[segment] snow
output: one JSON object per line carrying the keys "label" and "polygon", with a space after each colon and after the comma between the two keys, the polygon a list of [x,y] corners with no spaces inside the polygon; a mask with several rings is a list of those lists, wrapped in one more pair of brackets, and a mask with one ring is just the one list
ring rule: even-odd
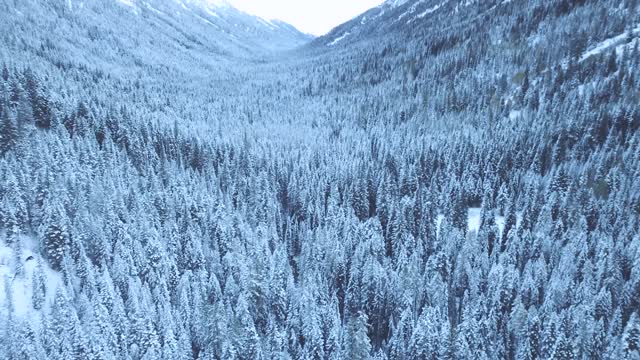
{"label": "snow", "polygon": [[[480,227],[481,215],[481,208],[468,208],[468,230],[470,233],[479,231]],[[505,216],[495,215],[495,221],[498,228],[501,235],[504,228],[505,220]]]}
{"label": "snow", "polygon": [[416,2],[409,8],[409,9],[398,17],[398,21],[402,20],[406,16],[415,12],[418,6],[424,2],[424,0],[420,0]]}
{"label": "snow", "polygon": [[273,29],[275,28],[273,24],[270,22],[262,18],[258,17],[255,18],[258,20],[259,24],[260,23],[271,29]]}
{"label": "snow", "polygon": [[272,28],[276,29],[280,28],[280,25],[274,20],[264,19],[260,18],[264,21],[269,24]]}
{"label": "snow", "polygon": [[468,211],[468,228],[469,232],[475,231],[477,232],[478,231],[480,227],[481,213],[481,208],[470,208]]}
{"label": "snow", "polygon": [[[16,277],[12,270],[12,263],[15,257],[12,248],[0,241],[0,313],[7,314],[7,292],[4,284],[10,284],[11,287],[10,292],[12,297],[14,310],[13,315],[22,318],[26,318],[31,320],[36,329],[40,323],[40,312],[33,309],[32,300],[32,281],[38,260],[42,264],[45,273],[46,293],[43,309],[46,313],[53,302],[56,289],[63,283],[60,274],[49,267],[46,262],[35,250],[35,241],[29,237],[24,236],[20,238],[23,249],[20,258],[23,262],[24,275]],[[30,258],[34,258],[27,261]]]}
{"label": "snow", "polygon": [[510,120],[514,120],[522,117],[522,111],[520,110],[511,110],[509,114],[509,118]]}
{"label": "snow", "polygon": [[438,214],[436,218],[436,236],[439,237],[441,225],[443,220],[444,220],[445,216],[442,214]]}
{"label": "snow", "polygon": [[148,9],[159,15],[166,16],[166,14],[147,3],[147,5],[146,3]]}
{"label": "snow", "polygon": [[213,17],[220,18],[220,15],[213,11],[209,9],[205,9],[206,13],[211,16]]}
{"label": "snow", "polygon": [[[469,233],[478,231],[480,227],[481,213],[481,208],[468,208],[468,229]],[[504,231],[505,221],[505,216],[495,215],[495,222],[498,227],[500,234]],[[522,219],[522,212],[516,212],[516,229],[520,226]]]}
{"label": "snow", "polygon": [[543,42],[544,38],[544,37],[539,34],[534,34],[529,37],[527,41],[528,41],[529,46],[535,46]]}
{"label": "snow", "polygon": [[209,5],[216,7],[229,7],[231,6],[229,2],[226,0],[205,0],[205,2],[208,6]]}
{"label": "snow", "polygon": [[[593,56],[601,53],[613,46],[617,46],[618,47],[626,45],[623,43],[627,37],[627,31],[621,34],[605,40],[600,43],[593,48],[585,52],[579,61],[583,61]],[[632,30],[633,35],[636,36],[640,35],[640,25]],[[617,47],[615,51],[618,51]]]}
{"label": "snow", "polygon": [[130,7],[135,7],[135,5],[132,0],[116,0],[123,4]]}
{"label": "snow", "polygon": [[636,43],[640,43],[640,38],[634,38],[633,40],[628,43],[621,45],[616,47],[616,53],[618,56],[622,55],[624,51],[628,51],[632,50]]}
{"label": "snow", "polygon": [[344,39],[345,38],[350,35],[350,32],[347,32],[345,33],[339,37],[335,39],[330,43],[329,42],[328,46],[334,46]]}
{"label": "snow", "polygon": [[[476,233],[480,230],[481,214],[481,208],[468,208],[468,233]],[[495,221],[501,235],[503,231],[505,223],[505,216],[495,215]],[[436,218],[436,233],[438,237],[442,222],[446,216],[443,214],[438,214]],[[521,216],[517,213],[517,220],[516,227],[520,225]]]}
{"label": "snow", "polygon": [[[134,0],[118,0],[116,1],[130,8],[135,15],[138,15],[138,11],[136,6],[134,2]],[[71,0],[69,0],[69,4],[71,7]],[[82,5],[84,4],[80,3],[80,7],[82,7]],[[147,3],[148,7],[151,7],[148,5]]]}
{"label": "snow", "polygon": [[409,23],[418,19],[424,18],[427,15],[435,12],[447,3],[449,1],[445,1],[430,8],[419,14],[413,19],[408,22]]}
{"label": "snow", "polygon": [[388,5],[393,8],[401,6],[405,4],[408,0],[389,0],[383,5]]}
{"label": "snow", "polygon": [[205,18],[197,14],[194,14],[196,18],[197,18],[207,24],[213,26],[217,28],[219,28],[218,26]]}

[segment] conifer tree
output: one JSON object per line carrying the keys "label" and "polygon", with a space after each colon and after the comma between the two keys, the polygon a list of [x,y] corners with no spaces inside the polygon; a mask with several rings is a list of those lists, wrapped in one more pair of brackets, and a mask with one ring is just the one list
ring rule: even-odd
{"label": "conifer tree", "polygon": [[66,223],[62,210],[58,207],[55,207],[48,216],[42,239],[42,246],[41,248],[43,255],[53,269],[59,272],[62,268],[63,258],[67,252],[68,242],[68,235]]}
{"label": "conifer tree", "polygon": [[14,121],[10,118],[7,106],[3,106],[1,110],[0,119],[0,156],[4,155],[16,147],[19,139],[19,135],[18,128]]}
{"label": "conifer tree", "polygon": [[350,323],[348,329],[347,339],[348,343],[346,345],[347,357],[354,359],[369,359],[372,349],[370,340],[368,336],[368,316],[363,312],[359,312],[358,314],[350,319]]}
{"label": "conifer tree", "polygon": [[35,310],[40,310],[43,308],[47,290],[46,283],[46,277],[42,263],[38,258],[32,278],[32,304]]}

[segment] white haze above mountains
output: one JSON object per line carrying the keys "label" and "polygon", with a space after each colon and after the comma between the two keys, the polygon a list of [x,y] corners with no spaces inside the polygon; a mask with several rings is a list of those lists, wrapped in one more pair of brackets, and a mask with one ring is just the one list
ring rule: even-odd
{"label": "white haze above mountains", "polygon": [[[351,359],[374,360],[408,359],[640,359],[640,106],[640,1],[629,0],[388,0],[313,40],[284,21],[266,20],[227,3],[199,0],[0,0],[0,359],[183,360]],[[345,10],[326,1],[326,9]]]}
{"label": "white haze above mountains", "polygon": [[[210,13],[238,12],[257,17],[269,24],[273,22],[284,22],[291,25],[301,32],[309,35],[320,36],[328,33],[337,26],[357,17],[371,9],[392,9],[404,4],[407,0],[362,0],[343,2],[336,0],[321,1],[315,0],[270,0],[266,1],[252,0],[167,0],[166,3],[171,3],[185,9],[196,7],[206,10]],[[141,7],[153,7],[154,1],[124,0],[115,0],[134,9]]]}
{"label": "white haze above mountains", "polygon": [[319,36],[325,34],[335,27],[382,3],[382,0],[351,0],[347,1],[335,0],[253,0],[210,0],[210,2],[218,6],[231,5],[245,12],[267,19],[276,19],[284,21],[294,26],[302,32]]}

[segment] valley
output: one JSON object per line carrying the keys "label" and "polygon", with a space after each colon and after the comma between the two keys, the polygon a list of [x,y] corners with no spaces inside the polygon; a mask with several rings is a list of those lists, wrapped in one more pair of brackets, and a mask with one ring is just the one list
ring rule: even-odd
{"label": "valley", "polygon": [[636,359],[640,354],[640,123],[639,10],[635,1],[508,1],[422,0],[388,1],[316,39],[284,23],[260,19],[222,3],[199,0],[26,0],[0,1],[0,286],[0,358],[23,359]]}

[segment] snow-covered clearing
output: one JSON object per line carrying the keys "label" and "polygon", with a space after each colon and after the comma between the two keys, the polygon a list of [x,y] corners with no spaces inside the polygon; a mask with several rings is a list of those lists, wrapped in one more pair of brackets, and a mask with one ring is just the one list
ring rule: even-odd
{"label": "snow-covered clearing", "polygon": [[155,8],[149,4],[147,2],[147,8],[157,14],[163,16],[168,16],[165,13]]}
{"label": "snow-covered clearing", "polygon": [[339,37],[333,40],[332,42],[327,45],[329,46],[334,46],[336,45],[345,38],[350,35],[350,32],[347,32],[345,33]]}
{"label": "snow-covered clearing", "polygon": [[205,9],[206,13],[211,16],[213,17],[220,18],[220,15],[217,13],[209,9]]}
{"label": "snow-covered clearing", "polygon": [[117,0],[121,3],[130,7],[135,7],[135,4],[130,0]]}
{"label": "snow-covered clearing", "polygon": [[409,8],[409,9],[398,17],[398,21],[402,20],[405,17],[415,12],[418,6],[424,2],[424,0],[420,0],[416,2]]}
{"label": "snow-covered clearing", "polygon": [[[481,208],[468,208],[468,230],[471,234],[471,232],[476,232],[480,229],[481,215]],[[501,235],[504,228],[505,221],[505,217],[503,216],[496,215],[495,218],[496,225],[498,226]]]}
{"label": "snow-covered clearing", "polygon": [[447,0],[430,8],[419,14],[414,18],[406,23],[408,24],[416,20],[423,18],[428,15],[435,12],[443,6],[449,1]]}
{"label": "snow-covered clearing", "polygon": [[[626,32],[621,34],[605,40],[601,42],[597,45],[583,54],[580,60],[581,62],[593,56],[601,53],[605,51],[614,46],[616,46],[616,51],[621,52],[624,47],[628,45],[633,45],[635,41],[639,41],[637,38],[633,38],[629,43],[625,43],[626,39],[627,41],[628,32]],[[639,25],[631,31],[633,37],[640,35],[640,25]]]}
{"label": "snow-covered clearing", "polygon": [[[40,312],[34,309],[32,300],[33,288],[33,279],[38,262],[40,262],[44,270],[46,287],[45,300],[43,306],[43,311],[48,311],[53,301],[56,289],[63,283],[60,274],[52,270],[41,256],[35,250],[36,246],[35,240],[29,237],[23,236],[19,238],[22,243],[22,253],[19,257],[15,255],[13,249],[2,241],[0,241],[0,314],[4,315],[8,315],[9,305],[9,300],[11,300],[13,309],[12,315],[19,318],[26,318],[30,320],[35,328],[38,328],[40,321]],[[14,269],[16,268],[13,264],[14,260],[19,260],[23,269],[23,274],[16,276]],[[6,298],[11,295],[11,299]],[[5,288],[8,285],[10,289]]]}
{"label": "snow-covered clearing", "polygon": [[[480,228],[481,216],[481,208],[468,208],[468,233],[470,234],[478,232]],[[505,217],[500,215],[495,215],[495,222],[501,235],[504,230],[505,222]],[[436,232],[437,236],[439,236],[441,225],[446,216],[442,214],[438,214],[436,220]],[[519,228],[522,218],[521,212],[516,212],[516,228]]]}

